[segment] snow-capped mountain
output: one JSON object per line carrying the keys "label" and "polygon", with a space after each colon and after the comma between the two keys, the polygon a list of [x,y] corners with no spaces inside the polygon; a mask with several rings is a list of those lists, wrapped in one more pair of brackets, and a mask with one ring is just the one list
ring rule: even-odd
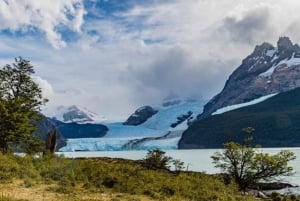
{"label": "snow-capped mountain", "polygon": [[76,105],[66,106],[61,105],[59,106],[48,106],[44,108],[43,107],[42,113],[46,116],[60,121],[65,123],[69,123],[73,122],[78,123],[98,123],[102,122],[106,120],[105,118],[91,111],[86,108],[77,106]]}
{"label": "snow-capped mountain", "polygon": [[[186,102],[182,102],[178,104],[166,106],[157,106],[153,107],[156,112],[139,125],[127,125],[120,122],[104,124],[107,126],[108,130],[105,136],[100,138],[86,138],[68,139],[66,146],[60,149],[60,151],[67,151],[82,150],[86,151],[131,150],[133,149],[138,150],[144,150],[156,148],[167,149],[177,149],[179,140],[180,140],[182,132],[188,127],[187,124],[188,120],[194,118],[201,112],[204,105],[202,101]],[[141,107],[133,114],[138,113],[145,109],[147,107]]]}
{"label": "snow-capped mountain", "polygon": [[197,118],[201,119],[206,117],[221,108],[232,105],[244,103],[266,95],[283,92],[300,87],[300,48],[298,44],[293,44],[288,37],[280,37],[277,43],[277,48],[268,43],[263,43],[262,45],[256,46],[252,54],[251,54],[243,60],[241,65],[231,74],[222,91],[208,102],[204,107],[204,112]]}

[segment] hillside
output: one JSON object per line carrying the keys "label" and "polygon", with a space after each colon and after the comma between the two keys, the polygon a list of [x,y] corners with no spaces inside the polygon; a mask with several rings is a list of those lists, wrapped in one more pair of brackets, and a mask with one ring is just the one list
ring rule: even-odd
{"label": "hillside", "polygon": [[300,87],[291,91],[281,93],[266,100],[260,103],[230,111],[222,114],[213,115],[201,120],[195,122],[184,132],[180,141],[179,142],[179,149],[204,148],[221,148],[224,142],[233,141],[241,142],[247,136],[242,131],[242,129],[249,126],[255,128],[255,130],[252,134],[254,138],[253,140],[253,144],[259,144],[265,147],[291,147],[300,146]]}
{"label": "hillside", "polygon": [[232,105],[239,104],[253,100],[265,95],[284,92],[300,87],[300,48],[298,44],[293,44],[291,40],[287,37],[280,37],[277,43],[277,48],[268,43],[264,43],[255,47],[254,51],[242,61],[241,65],[229,76],[222,91],[210,100],[204,107],[203,113],[197,117],[198,119],[202,119],[208,116],[217,110],[224,107]]}
{"label": "hillside", "polygon": [[55,200],[66,201],[150,201],[190,201],[207,200],[238,201],[242,200],[247,201],[254,201],[255,199],[238,191],[236,185],[225,185],[220,175],[208,175],[204,173],[196,172],[176,172],[163,169],[159,169],[155,170],[146,168],[141,161],[135,161],[120,159],[105,158],[73,159],[49,155],[45,157],[37,157],[27,156],[23,158],[19,156],[11,155],[4,155],[0,154],[1,161],[0,166],[0,189],[1,187],[0,201],[51,201]]}

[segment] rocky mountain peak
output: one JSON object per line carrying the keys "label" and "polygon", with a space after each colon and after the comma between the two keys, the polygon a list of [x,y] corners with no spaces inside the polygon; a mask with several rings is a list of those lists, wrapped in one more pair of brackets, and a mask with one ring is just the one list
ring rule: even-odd
{"label": "rocky mountain peak", "polygon": [[280,37],[277,43],[277,47],[275,47],[270,44],[265,42],[255,47],[254,52],[244,59],[242,63],[229,77],[222,91],[208,102],[204,107],[204,112],[198,117],[201,119],[206,117],[218,109],[228,106],[247,102],[266,95],[275,93],[279,93],[300,87],[300,50],[299,45],[295,44],[287,37]]}
{"label": "rocky mountain peak", "polygon": [[122,124],[125,125],[135,125],[133,126],[139,125],[143,123],[148,119],[158,112],[158,111],[154,109],[150,106],[144,106],[139,108]]}
{"label": "rocky mountain peak", "polygon": [[62,105],[56,106],[57,105],[54,105],[50,106],[44,107],[42,112],[45,116],[56,119],[63,122],[68,123],[72,122],[79,123],[88,123],[95,122],[93,123],[105,121],[106,119],[93,112],[92,112],[86,108],[77,106],[75,105],[66,106]]}
{"label": "rocky mountain peak", "polygon": [[256,56],[261,56],[265,55],[267,51],[275,49],[275,48],[272,44],[265,42],[260,45],[257,45],[254,50],[252,54],[250,55],[251,57]]}
{"label": "rocky mountain peak", "polygon": [[288,49],[292,49],[293,48],[293,44],[291,40],[290,41],[289,37],[280,37],[277,43],[278,51],[281,52]]}

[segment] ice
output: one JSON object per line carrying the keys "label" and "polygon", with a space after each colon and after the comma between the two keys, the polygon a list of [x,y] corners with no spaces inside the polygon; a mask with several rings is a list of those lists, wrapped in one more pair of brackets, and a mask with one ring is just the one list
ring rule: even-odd
{"label": "ice", "polygon": [[293,66],[298,65],[300,64],[300,58],[298,58],[294,57],[294,53],[291,58],[292,59],[285,59],[276,64],[275,64],[265,72],[260,74],[259,76],[270,78],[274,71],[277,67],[284,64],[288,66],[289,67]]}
{"label": "ice", "polygon": [[273,57],[277,50],[275,49],[270,49],[272,50],[268,50],[266,53],[266,56],[271,57]]}
{"label": "ice", "polygon": [[219,109],[213,113],[211,114],[214,115],[221,114],[229,111],[237,109],[243,107],[256,104],[261,102],[276,95],[276,93],[272,94],[271,94],[264,96],[263,96],[257,99],[255,99],[251,101],[244,103],[233,105],[227,106]]}
{"label": "ice", "polygon": [[64,152],[83,151],[115,151],[122,150],[122,146],[128,142],[131,138],[78,138],[76,139],[68,139],[67,144],[67,145],[59,150],[60,151]]}
{"label": "ice", "polygon": [[162,130],[153,129],[141,126],[136,126],[124,125],[121,123],[112,123],[105,126],[107,126],[109,130],[107,134],[103,137],[106,138],[129,138],[133,139],[149,137],[157,137],[161,136],[166,132]]}
{"label": "ice", "polygon": [[178,149],[178,143],[181,137],[173,137],[175,138],[170,138],[155,140],[151,140],[147,141],[144,143],[140,145],[139,145],[138,149],[141,150],[148,150],[157,148],[163,150],[171,150]]}
{"label": "ice", "polygon": [[[77,106],[73,105],[69,106],[57,105],[48,105],[42,108],[42,113],[46,116],[52,118],[54,118],[65,123],[69,123],[73,122],[80,123],[101,123],[107,121],[107,119],[106,118],[95,113],[84,107]],[[83,113],[87,115],[89,119],[79,118],[74,118],[70,121],[64,121],[63,115],[68,112],[70,112],[71,111],[75,111],[78,113]]]}
{"label": "ice", "polygon": [[[145,122],[144,124],[136,126],[124,125],[120,122],[112,123],[107,123],[105,124],[109,129],[106,135],[101,138],[90,138],[68,139],[67,145],[59,150],[64,152],[69,151],[116,151],[125,149],[124,146],[133,140],[138,140],[139,143],[135,147],[135,149],[150,149],[154,148],[167,149],[178,149],[178,142],[184,130],[187,129],[187,119],[174,128],[170,125],[178,121],[177,117],[185,115],[190,111],[192,112],[194,117],[201,113],[204,103],[199,101],[195,101],[193,102],[186,102],[166,107],[157,107],[158,112]],[[167,137],[164,136],[168,133]]]}
{"label": "ice", "polygon": [[195,101],[193,102],[187,102],[181,103],[177,105],[166,107],[159,108],[157,113],[150,118],[144,123],[141,126],[153,129],[166,130],[171,127],[169,126],[173,123],[177,122],[177,117],[186,114],[190,111],[193,113],[193,116],[198,116],[196,115],[202,113],[204,103],[199,101]]}

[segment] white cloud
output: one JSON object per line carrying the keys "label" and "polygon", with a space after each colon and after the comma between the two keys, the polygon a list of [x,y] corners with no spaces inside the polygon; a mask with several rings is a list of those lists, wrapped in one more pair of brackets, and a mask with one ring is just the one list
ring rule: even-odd
{"label": "white cloud", "polygon": [[[189,0],[155,1],[151,4],[143,5],[139,4],[128,10],[113,13],[114,18],[105,18],[84,20],[82,15],[90,10],[83,7],[82,1],[76,0],[45,0],[41,1],[27,0],[11,1],[9,6],[0,1],[0,29],[8,28],[12,30],[27,30],[33,27],[43,31],[51,44],[55,47],[66,47],[61,49],[53,49],[41,39],[28,37],[11,39],[1,35],[0,52],[8,53],[0,59],[1,65],[11,61],[16,56],[21,56],[31,61],[36,68],[37,75],[48,82],[49,86],[45,82],[45,91],[50,92],[52,87],[53,92],[48,94],[50,100],[49,104],[76,104],[87,107],[96,112],[109,118],[125,118],[139,106],[161,101],[172,90],[180,95],[201,97],[207,99],[220,91],[229,75],[254,48],[258,44],[265,41],[275,44],[279,36],[284,35],[290,36],[293,41],[300,43],[299,27],[300,15],[300,2],[292,0],[268,0],[264,1],[256,0]],[[67,44],[62,39],[56,27],[62,25],[66,26],[80,35],[78,39]],[[73,15],[72,19],[67,18],[69,12]]]}
{"label": "white cloud", "polygon": [[84,22],[83,17],[85,13],[82,0],[44,0],[40,1],[32,0],[0,0],[0,29],[8,29],[13,32],[18,31],[26,32],[33,28],[41,31],[45,34],[47,39],[52,46],[56,48],[61,48],[66,46],[66,42],[62,40],[61,34],[56,30],[60,26],[66,26],[79,33],[81,32],[81,27]]}
{"label": "white cloud", "polygon": [[32,76],[33,81],[39,85],[39,86],[42,90],[42,92],[43,98],[50,99],[53,97],[54,93],[53,89],[50,83],[46,80],[38,76],[34,75],[35,76]]}

